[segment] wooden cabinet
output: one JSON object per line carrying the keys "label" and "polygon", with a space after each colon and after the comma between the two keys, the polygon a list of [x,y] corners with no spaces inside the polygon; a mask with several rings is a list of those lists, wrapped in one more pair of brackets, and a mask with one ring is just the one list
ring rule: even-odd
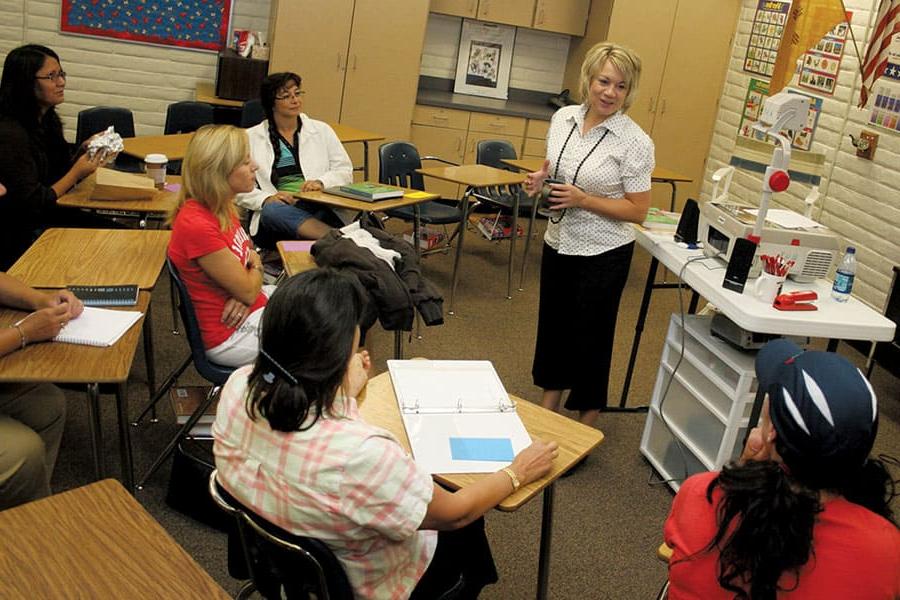
{"label": "wooden cabinet", "polygon": [[476,18],[480,20],[579,36],[584,35],[591,0],[432,0],[430,10],[434,12],[467,18]]}
{"label": "wooden cabinet", "polygon": [[[385,135],[386,139],[408,139],[418,80],[419,68],[428,11],[427,4],[416,0],[382,0],[375,2],[362,0],[273,0],[270,25],[271,54],[270,72],[290,70],[300,74],[307,94],[304,98],[304,112],[317,119],[344,124]],[[348,148],[355,165],[361,163],[362,150],[355,144]],[[370,152],[370,171],[377,174],[377,152]],[[402,33],[402,42],[387,30]]]}
{"label": "wooden cabinet", "polygon": [[526,126],[526,119],[521,117],[508,116],[475,112],[471,115],[464,159],[465,164],[474,164],[476,160],[477,145],[480,141],[496,139],[508,141],[516,150],[517,155],[520,155]]}
{"label": "wooden cabinet", "polygon": [[526,130],[526,135],[521,154],[522,158],[546,158],[546,138],[549,127],[549,121],[529,119]]}
{"label": "wooden cabinet", "polygon": [[[422,156],[429,155],[436,156],[449,161],[461,164],[464,159],[470,115],[467,111],[417,105],[414,110],[410,139]],[[445,198],[459,198],[460,194],[458,185],[427,177],[423,179],[427,191],[439,194]],[[440,166],[440,163],[430,161],[423,166]]]}
{"label": "wooden cabinet", "polygon": [[[624,0],[593,0],[585,37],[572,42],[563,87],[579,90],[579,70],[586,51],[599,41],[610,40],[633,49],[642,59],[642,75],[637,97],[628,114],[651,136],[656,146],[656,165],[693,178],[693,183],[679,184],[677,205],[681,206],[687,197],[698,197],[728,63],[732,41],[741,4],[740,0],[646,0],[639,2]],[[655,186],[653,205],[668,208],[671,189],[665,186]],[[702,25],[703,35],[696,34]]]}

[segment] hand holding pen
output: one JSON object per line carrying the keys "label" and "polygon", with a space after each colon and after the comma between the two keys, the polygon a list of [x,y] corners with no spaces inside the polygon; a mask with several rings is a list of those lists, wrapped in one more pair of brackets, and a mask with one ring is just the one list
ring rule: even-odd
{"label": "hand holding pen", "polygon": [[29,343],[47,340],[55,337],[70,320],[69,307],[66,303],[61,303],[54,306],[35,311],[15,323],[13,327],[19,330],[22,337],[22,348]]}

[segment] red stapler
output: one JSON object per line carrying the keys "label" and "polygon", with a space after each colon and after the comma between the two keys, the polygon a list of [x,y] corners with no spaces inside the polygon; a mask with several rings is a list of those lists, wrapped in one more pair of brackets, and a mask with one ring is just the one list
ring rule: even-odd
{"label": "red stapler", "polygon": [[784,311],[811,311],[818,310],[816,306],[810,302],[818,299],[817,292],[809,290],[802,290],[781,294],[776,297],[773,304],[774,308]]}

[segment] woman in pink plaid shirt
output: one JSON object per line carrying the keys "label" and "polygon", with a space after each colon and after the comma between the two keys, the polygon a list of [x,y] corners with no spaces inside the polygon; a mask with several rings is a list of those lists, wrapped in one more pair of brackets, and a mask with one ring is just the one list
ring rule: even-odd
{"label": "woman in pink plaid shirt", "polygon": [[236,499],[272,523],[292,533],[320,539],[330,547],[340,561],[358,598],[432,598],[458,581],[461,571],[467,586],[463,597],[476,597],[483,586],[497,579],[481,516],[520,486],[546,475],[557,452],[557,444],[537,441],[518,454],[510,466],[454,493],[435,484],[429,473],[418,466],[390,433],[361,420],[355,398],[368,379],[369,353],[359,350],[359,320],[365,300],[357,281],[334,271],[317,269],[289,279],[270,297],[262,322],[259,356],[254,364],[237,369],[223,388],[213,431],[219,481]]}

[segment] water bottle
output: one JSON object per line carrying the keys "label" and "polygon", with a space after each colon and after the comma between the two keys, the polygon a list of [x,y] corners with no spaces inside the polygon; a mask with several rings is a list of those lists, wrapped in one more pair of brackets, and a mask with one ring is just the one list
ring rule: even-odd
{"label": "water bottle", "polygon": [[855,248],[849,245],[837,269],[834,280],[832,292],[832,298],[839,302],[846,302],[850,296],[855,276],[856,266]]}

